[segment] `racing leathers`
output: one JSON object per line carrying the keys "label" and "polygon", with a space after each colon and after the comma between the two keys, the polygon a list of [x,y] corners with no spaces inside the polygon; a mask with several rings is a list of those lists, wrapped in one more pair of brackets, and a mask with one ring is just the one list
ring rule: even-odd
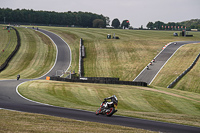
{"label": "racing leathers", "polygon": [[[108,108],[108,106],[114,103],[118,103],[118,100],[116,96],[114,94],[113,96],[105,98],[104,100],[105,104],[104,105],[103,104],[104,108]],[[108,100],[111,99],[111,102],[107,102],[107,100]]]}

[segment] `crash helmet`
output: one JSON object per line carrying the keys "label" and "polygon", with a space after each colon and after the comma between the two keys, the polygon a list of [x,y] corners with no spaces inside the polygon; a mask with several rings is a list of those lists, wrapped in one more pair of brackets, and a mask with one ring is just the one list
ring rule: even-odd
{"label": "crash helmet", "polygon": [[118,100],[116,96],[115,95],[111,96],[114,98],[117,103],[118,103]]}

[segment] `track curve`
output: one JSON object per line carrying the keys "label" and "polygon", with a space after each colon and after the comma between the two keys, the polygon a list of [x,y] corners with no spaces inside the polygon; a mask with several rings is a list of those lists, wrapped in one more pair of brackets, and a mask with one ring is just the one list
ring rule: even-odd
{"label": "track curve", "polygon": [[[65,108],[57,107],[34,102],[29,100],[25,99],[18,94],[16,90],[16,87],[20,84],[27,81],[30,81],[30,79],[23,79],[18,81],[16,80],[0,80],[0,108],[1,108],[20,111],[26,112],[37,113],[55,116],[87,121],[104,123],[132,127],[150,130],[164,132],[171,132],[190,133],[194,132],[198,133],[200,132],[200,128],[182,125],[167,123],[148,120],[118,116],[107,117],[105,116],[96,116],[94,112]],[[42,30],[38,30],[41,32],[49,36],[54,42],[57,46],[58,53],[57,56],[56,62],[53,68],[46,74],[38,79],[43,79],[47,76],[55,75],[56,70],[67,70],[70,65],[71,59],[71,54],[69,46],[66,46],[66,43],[58,36],[48,31]]]}
{"label": "track curve", "polygon": [[157,75],[163,67],[173,55],[180,47],[186,44],[196,43],[200,43],[200,41],[181,41],[179,42],[172,42],[167,45],[167,47],[163,47],[164,49],[153,59],[155,59],[155,63],[152,63],[152,65],[150,65],[148,63],[149,69],[147,70],[146,66],[141,72],[133,81],[145,82],[149,85],[151,84]]}

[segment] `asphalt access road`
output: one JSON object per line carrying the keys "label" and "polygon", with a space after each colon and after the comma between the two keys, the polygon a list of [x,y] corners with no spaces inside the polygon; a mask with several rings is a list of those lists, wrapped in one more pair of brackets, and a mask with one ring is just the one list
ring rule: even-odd
{"label": "asphalt access road", "polygon": [[173,42],[171,43],[155,57],[155,63],[152,63],[152,65],[147,64],[149,67],[149,69],[148,69],[145,67],[141,72],[133,81],[139,81],[146,82],[149,86],[162,68],[175,52],[178,49],[182,46],[186,44],[197,43],[199,43],[200,41],[185,41],[183,42]]}
{"label": "asphalt access road", "polygon": [[[28,79],[20,79],[19,81],[15,80],[0,80],[0,108],[1,108],[20,111],[26,112],[43,114],[55,116],[62,117],[79,120],[87,121],[104,123],[109,124],[119,125],[144,129],[163,132],[190,133],[198,133],[200,132],[200,128],[182,125],[167,123],[147,120],[141,119],[118,116],[115,115],[111,117],[101,116],[103,115],[96,116],[94,112],[72,109],[57,107],[34,102],[26,99],[22,97],[17,93],[16,88],[19,84],[30,80]],[[64,43],[62,39],[56,35],[46,31],[40,30],[42,32],[46,34],[52,38],[52,39],[58,47],[58,54],[62,55],[57,57],[57,61],[54,67],[50,72],[45,75],[41,77],[41,79],[45,78],[48,75],[54,75],[57,69],[66,69],[68,68],[70,64],[70,60],[65,61],[67,60],[64,57],[71,59],[66,56],[69,51],[69,47]],[[64,61],[68,62],[65,65]]]}

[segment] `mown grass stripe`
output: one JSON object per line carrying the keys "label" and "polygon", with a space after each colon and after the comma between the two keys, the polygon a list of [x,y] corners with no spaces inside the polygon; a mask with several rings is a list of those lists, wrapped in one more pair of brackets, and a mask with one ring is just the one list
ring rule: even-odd
{"label": "mown grass stripe", "polygon": [[[90,77],[107,77],[105,76],[113,77],[117,77],[121,80],[125,80],[130,81],[134,80],[136,77],[157,54],[161,51],[163,46],[170,42],[183,41],[188,41],[188,39],[192,41],[200,41],[200,32],[191,32],[194,36],[190,38],[178,36],[179,37],[174,37],[173,34],[175,32],[179,33],[179,31],[168,31],[146,30],[133,30],[111,29],[102,29],[80,28],[66,28],[42,27],[52,31],[59,34],[64,38],[66,42],[70,41],[69,45],[73,48],[72,53],[73,53],[72,66],[72,70],[78,71],[77,63],[78,59],[78,49],[78,43],[80,38],[83,38],[86,48],[86,57],[84,60],[84,66],[85,76]],[[163,86],[167,87],[178,75],[178,72],[174,72],[175,75],[171,75],[168,71],[173,71],[175,65],[177,71],[181,71],[183,67],[179,67],[180,61],[174,60],[172,64],[170,64],[167,71],[163,74],[159,74],[156,78],[158,78],[158,82],[156,81],[151,85]],[[121,38],[119,40],[107,39],[107,34],[113,35],[114,33]],[[196,85],[192,90],[199,89],[199,85]],[[185,62],[193,58],[183,58]],[[183,86],[177,89],[185,89]],[[195,52],[190,52],[189,56],[194,53]],[[197,83],[192,84],[197,84],[199,83],[196,78]],[[99,51],[103,51],[100,55]],[[70,38],[66,36],[71,36]]]}
{"label": "mown grass stripe", "polygon": [[[165,87],[166,87],[174,80],[183,72],[190,66],[196,57],[199,53],[200,44],[188,44],[183,46],[174,54],[174,55],[163,68],[154,80],[152,85],[160,86]],[[184,81],[184,82],[181,80],[179,85],[192,82],[193,76],[190,76],[190,78],[185,77],[187,78]],[[199,82],[195,82],[197,83],[197,86],[193,87],[191,83],[190,85],[192,86],[187,86],[187,88],[199,88],[195,92],[199,92],[200,88],[200,86]],[[177,88],[181,89],[181,87],[175,86],[175,88]],[[197,67],[195,66],[194,70],[199,66],[197,64]],[[196,74],[198,75],[199,73],[198,69]],[[194,81],[197,81],[197,78],[196,77]],[[192,83],[195,84],[194,82]]]}
{"label": "mown grass stripe", "polygon": [[1,74],[0,72],[0,77],[3,78],[15,78],[17,74],[21,74],[21,78],[35,78],[46,73],[53,65],[56,57],[56,51],[55,47],[48,37],[40,33],[36,33],[36,31],[30,29],[22,28],[18,28],[21,38],[21,46],[18,52],[14,57],[7,68]]}
{"label": "mown grass stripe", "polygon": [[1,58],[0,62],[0,66],[2,65],[14,50],[17,44],[17,39],[16,32],[14,30],[10,30],[10,32],[9,32],[6,30],[1,30],[0,35],[2,34],[4,35],[2,36],[6,38],[1,38],[0,39],[2,39],[0,45],[1,46],[0,53],[0,58]]}
{"label": "mown grass stripe", "polygon": [[[33,81],[27,82],[19,86],[19,92],[24,96],[37,101],[58,106],[72,108],[94,111],[98,108],[104,98],[110,96],[114,94],[117,96],[119,101],[118,106],[118,110],[117,114],[122,115],[134,117],[146,118],[151,119],[172,122],[181,123],[200,126],[200,109],[199,111],[200,94],[190,93],[186,93],[183,91],[178,91],[170,90],[166,88],[158,88],[160,89],[137,87],[132,86],[114,85],[93,84],[73,83],[67,83],[62,82],[50,81],[38,80],[40,81]],[[171,120],[172,116],[177,118],[176,120],[172,119]],[[193,94],[196,97],[190,98]],[[194,116],[196,117],[194,120]]]}

